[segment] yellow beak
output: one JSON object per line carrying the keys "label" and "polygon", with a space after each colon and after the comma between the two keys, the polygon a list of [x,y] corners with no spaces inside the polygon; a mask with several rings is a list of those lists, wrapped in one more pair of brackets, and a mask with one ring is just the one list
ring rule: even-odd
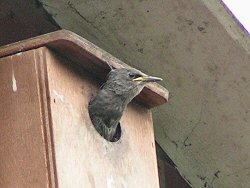
{"label": "yellow beak", "polygon": [[162,81],[162,79],[157,77],[147,76],[141,76],[143,77],[139,77],[132,80],[135,81],[151,82],[155,82]]}

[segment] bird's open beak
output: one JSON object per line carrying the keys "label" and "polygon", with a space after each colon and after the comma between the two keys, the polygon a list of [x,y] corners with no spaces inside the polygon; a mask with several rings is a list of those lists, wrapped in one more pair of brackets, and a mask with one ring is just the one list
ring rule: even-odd
{"label": "bird's open beak", "polygon": [[141,76],[143,77],[139,77],[132,80],[135,81],[151,82],[155,82],[162,81],[162,79],[157,77],[149,76]]}

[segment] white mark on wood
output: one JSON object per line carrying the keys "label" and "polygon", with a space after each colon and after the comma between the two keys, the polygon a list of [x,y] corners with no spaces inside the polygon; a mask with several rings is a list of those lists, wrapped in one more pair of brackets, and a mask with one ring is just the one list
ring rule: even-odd
{"label": "white mark on wood", "polygon": [[17,92],[17,82],[15,76],[13,64],[12,65],[12,88],[14,92]]}
{"label": "white mark on wood", "polygon": [[125,182],[123,178],[122,180],[122,184],[124,188],[128,188],[126,187],[128,186],[126,180]]}
{"label": "white mark on wood", "polygon": [[116,182],[119,182],[120,184],[120,186],[118,187],[127,188],[128,186],[127,181],[125,181],[123,177],[119,176],[117,177],[116,178]]}
{"label": "white mark on wood", "polygon": [[113,188],[114,186],[113,187],[114,183],[114,180],[112,175],[109,177],[107,177],[107,188]]}
{"label": "white mark on wood", "polygon": [[20,52],[15,54],[18,56],[22,55],[22,52]]}
{"label": "white mark on wood", "polygon": [[64,102],[64,96],[58,93],[57,91],[53,90],[53,93],[57,99],[58,98],[60,100],[62,101],[60,102]]}

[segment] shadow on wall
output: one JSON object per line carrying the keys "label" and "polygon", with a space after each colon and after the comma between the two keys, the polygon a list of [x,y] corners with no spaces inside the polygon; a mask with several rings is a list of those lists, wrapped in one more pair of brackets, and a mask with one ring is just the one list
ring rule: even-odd
{"label": "shadow on wall", "polygon": [[159,180],[160,184],[160,188],[191,188],[189,184],[184,180],[175,167],[175,165],[172,161],[157,143],[156,144],[157,160],[158,166]]}
{"label": "shadow on wall", "polygon": [[49,15],[37,1],[31,0],[22,1],[18,0],[14,0],[10,1],[6,0],[2,0],[0,3],[1,11],[0,24],[1,22],[0,39],[0,46],[8,44],[33,37],[60,29],[58,25],[51,19],[51,15]]}

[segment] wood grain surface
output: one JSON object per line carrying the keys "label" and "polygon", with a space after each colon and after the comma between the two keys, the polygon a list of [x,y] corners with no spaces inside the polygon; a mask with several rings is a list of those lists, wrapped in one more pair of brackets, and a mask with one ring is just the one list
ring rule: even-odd
{"label": "wood grain surface", "polygon": [[0,187],[7,188],[23,187],[24,188],[35,187],[39,188],[52,187],[50,179],[49,168],[49,164],[47,158],[46,146],[44,134],[44,128],[45,122],[42,116],[42,108],[41,93],[39,83],[41,78],[38,72],[39,60],[37,50],[32,50],[19,54],[13,55],[0,59],[0,140]]}
{"label": "wood grain surface", "polygon": [[158,177],[152,120],[150,110],[141,105],[134,102],[129,105],[121,121],[122,134],[121,138],[118,142],[112,143],[107,141],[97,133],[89,118],[88,111],[88,104],[92,96],[95,95],[100,85],[98,83],[91,74],[82,70],[79,66],[74,65],[68,60],[66,60],[45,49],[46,58],[47,64],[50,102],[55,153],[56,169],[59,187],[114,188],[133,188],[137,187],[150,188],[158,188]]}

